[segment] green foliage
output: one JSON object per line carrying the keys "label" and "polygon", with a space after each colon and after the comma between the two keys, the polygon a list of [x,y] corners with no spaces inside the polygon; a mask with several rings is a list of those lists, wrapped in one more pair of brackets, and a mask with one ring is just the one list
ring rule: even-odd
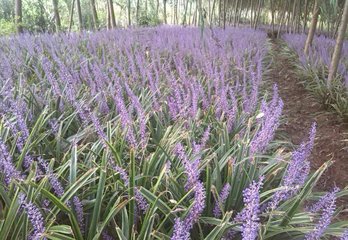
{"label": "green foliage", "polygon": [[138,24],[140,26],[156,26],[161,24],[162,23],[160,19],[155,15],[143,15],[141,16],[140,16]]}
{"label": "green foliage", "polygon": [[14,23],[10,21],[7,21],[3,19],[0,19],[0,36],[7,35],[11,35],[16,33],[16,28]]}

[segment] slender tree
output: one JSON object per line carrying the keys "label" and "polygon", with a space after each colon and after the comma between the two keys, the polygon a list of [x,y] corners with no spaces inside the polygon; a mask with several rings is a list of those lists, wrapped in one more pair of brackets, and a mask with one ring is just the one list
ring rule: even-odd
{"label": "slender tree", "polygon": [[234,8],[234,25],[236,28],[237,24],[239,10],[239,6],[240,0],[236,0]]}
{"label": "slender tree", "polygon": [[131,24],[131,0],[128,0],[128,25],[130,28]]}
{"label": "slender tree", "polygon": [[18,33],[22,33],[23,29],[22,24],[22,0],[15,0],[15,22],[17,30]]}
{"label": "slender tree", "polygon": [[136,3],[136,20],[138,24],[139,22],[139,18],[140,8],[140,4],[139,0],[137,0]]}
{"label": "slender tree", "polygon": [[75,0],[72,0],[70,12],[70,16],[69,27],[69,33],[71,30],[73,22],[73,18],[74,10]]}
{"label": "slender tree", "polygon": [[184,12],[182,25],[186,25],[186,20],[187,12],[188,8],[189,0],[187,0],[185,5],[184,8]]}
{"label": "slender tree", "polygon": [[159,17],[159,11],[160,1],[159,0],[155,1],[157,2],[156,7],[156,15],[158,19]]}
{"label": "slender tree", "polygon": [[109,14],[111,22],[111,26],[112,28],[116,28],[116,24],[115,15],[114,11],[113,2],[112,0],[108,0],[108,4]]}
{"label": "slender tree", "polygon": [[226,29],[226,13],[227,9],[226,8],[227,0],[224,0],[223,5],[223,29]]}
{"label": "slender tree", "polygon": [[213,0],[211,11],[210,16],[210,24],[212,24],[215,11],[216,0]]}
{"label": "slender tree", "polygon": [[76,0],[77,7],[77,11],[79,24],[79,30],[81,31],[83,30],[83,26],[82,13],[80,0]]}
{"label": "slender tree", "polygon": [[164,23],[167,24],[167,11],[166,6],[167,0],[163,0],[163,11],[164,17],[163,15],[164,19]]}
{"label": "slender tree", "polygon": [[256,15],[254,22],[254,28],[256,29],[258,24],[261,13],[262,5],[262,0],[258,0],[257,10]]}
{"label": "slender tree", "polygon": [[111,17],[109,4],[108,0],[106,4],[107,12],[107,28],[109,31],[112,27],[111,21]]}
{"label": "slender tree", "polygon": [[54,14],[56,29],[55,29],[57,33],[61,28],[61,24],[58,5],[58,0],[53,0],[52,2],[53,6]]}
{"label": "slender tree", "polygon": [[303,29],[303,33],[305,33],[307,27],[308,15],[308,0],[305,0],[304,8],[305,6],[304,13],[304,18]]}
{"label": "slender tree", "polygon": [[319,4],[319,0],[315,0],[313,11],[313,14],[311,24],[308,35],[306,41],[304,51],[304,52],[307,56],[310,47],[312,44],[312,43],[316,29],[319,15],[320,11]]}
{"label": "slender tree", "polygon": [[221,26],[221,22],[222,8],[222,0],[219,0],[218,13],[218,26]]}
{"label": "slender tree", "polygon": [[90,2],[92,14],[94,24],[94,28],[97,29],[98,29],[99,25],[98,17],[95,4],[95,0],[90,0]]}
{"label": "slender tree", "polygon": [[345,1],[343,16],[342,14],[342,17],[340,27],[336,41],[336,43],[330,66],[328,79],[328,83],[329,87],[336,75],[341,54],[344,40],[344,37],[347,29],[348,17],[348,0]]}
{"label": "slender tree", "polygon": [[272,30],[272,34],[274,34],[275,30],[275,13],[274,4],[272,0],[270,1],[271,9],[271,22]]}

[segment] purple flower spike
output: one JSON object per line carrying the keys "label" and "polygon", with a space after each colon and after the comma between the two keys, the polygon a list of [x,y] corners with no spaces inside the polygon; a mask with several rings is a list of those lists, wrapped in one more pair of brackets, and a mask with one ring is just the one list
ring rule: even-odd
{"label": "purple flower spike", "polygon": [[82,203],[78,197],[76,196],[74,196],[72,202],[73,200],[73,204],[76,212],[78,223],[79,221],[79,227],[80,225],[81,232],[83,232],[84,226],[84,218],[83,207]]}
{"label": "purple flower spike", "polygon": [[336,193],[340,190],[336,187],[333,191],[328,193],[319,200],[319,202],[314,205],[309,209],[314,212],[321,212],[321,216],[313,231],[306,235],[306,240],[319,240],[331,222],[331,220],[336,208]]}
{"label": "purple flower spike", "polygon": [[348,229],[346,229],[342,235],[340,239],[341,240],[348,240]]}
{"label": "purple flower spike", "polygon": [[200,215],[203,211],[205,206],[205,197],[206,199],[205,190],[202,182],[198,181],[195,186],[194,189],[194,203],[187,216],[185,219],[185,226],[190,230],[197,221]]}
{"label": "purple flower spike", "polygon": [[4,142],[0,138],[0,169],[4,176],[5,183],[8,184],[10,183],[12,179],[22,179],[20,172],[17,170],[13,164],[11,155],[10,154],[8,151],[7,147]]}
{"label": "purple flower spike", "polygon": [[277,191],[274,195],[269,205],[269,208],[274,209],[278,206],[281,201],[285,201],[296,193],[304,183],[309,173],[310,168],[310,164],[308,158],[311,152],[314,145],[314,141],[316,130],[316,123],[313,123],[310,132],[308,141],[303,142],[297,150],[293,152],[291,161],[290,162],[283,178],[282,187],[283,185],[284,189]]}
{"label": "purple flower spike", "polygon": [[143,212],[144,213],[148,210],[149,206],[149,205],[146,200],[140,192],[138,188],[136,188],[135,191],[135,197],[137,205]]}
{"label": "purple flower spike", "polygon": [[214,216],[217,218],[221,216],[221,206],[222,208],[230,192],[231,188],[230,184],[228,183],[226,183],[220,193],[219,199],[215,204],[215,206],[213,212]]}
{"label": "purple flower spike", "polygon": [[260,210],[260,199],[259,192],[261,187],[263,183],[264,177],[260,177],[258,182],[253,181],[250,186],[243,191],[243,199],[245,206],[243,210],[237,215],[235,220],[242,223],[242,234],[243,240],[252,240],[257,239],[260,222],[259,216]]}
{"label": "purple flower spike", "polygon": [[182,221],[178,218],[176,218],[175,221],[173,234],[171,238],[171,240],[188,240],[190,239],[190,235],[189,232],[186,227],[183,221]]}
{"label": "purple flower spike", "polygon": [[29,239],[36,240],[42,239],[42,235],[43,235],[45,231],[44,220],[40,211],[32,202],[27,202],[26,196],[25,195],[21,193],[19,196],[19,201],[22,208],[24,209],[28,216],[29,220],[31,223],[33,227],[33,231],[30,235]]}

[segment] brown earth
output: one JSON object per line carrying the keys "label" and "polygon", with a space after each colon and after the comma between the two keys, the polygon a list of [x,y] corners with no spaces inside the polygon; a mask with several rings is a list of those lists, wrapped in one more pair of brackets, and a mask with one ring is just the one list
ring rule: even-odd
{"label": "brown earth", "polygon": [[[281,48],[279,44],[279,40],[272,40],[273,59],[272,68],[270,72],[270,77],[278,86],[280,95],[284,102],[284,107],[283,114],[285,118],[285,122],[280,126],[280,130],[284,131],[293,144],[299,144],[308,137],[309,130],[314,120],[317,124],[317,134],[315,140],[315,145],[310,158],[312,170],[319,168],[324,163],[329,160],[334,160],[333,165],[325,172],[317,186],[319,190],[330,190],[335,186],[339,187],[342,189],[348,185],[348,123],[343,123],[339,117],[335,113],[327,111],[303,86],[293,68],[286,57],[281,54]],[[347,207],[348,199],[339,199],[339,205]]]}

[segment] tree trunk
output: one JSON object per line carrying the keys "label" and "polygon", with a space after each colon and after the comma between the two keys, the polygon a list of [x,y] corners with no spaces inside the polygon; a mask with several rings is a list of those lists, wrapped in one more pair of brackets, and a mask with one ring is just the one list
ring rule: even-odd
{"label": "tree trunk", "polygon": [[164,23],[167,24],[167,14],[166,10],[167,12],[166,5],[167,0],[163,0],[164,10],[163,8],[164,12],[163,14],[164,14],[163,18],[164,16]]}
{"label": "tree trunk", "polygon": [[95,0],[91,0],[90,2],[92,13],[93,20],[94,24],[94,28],[97,29],[98,29],[99,26],[97,13],[95,4]]}
{"label": "tree trunk", "polygon": [[203,38],[204,30],[204,17],[203,13],[202,0],[198,0],[198,5],[199,3],[198,7],[199,15],[199,25],[201,29],[201,39]]}
{"label": "tree trunk", "polygon": [[238,26],[237,25],[237,22],[239,10],[238,6],[239,7],[240,0],[237,0],[235,5],[234,14],[235,14],[234,17],[234,27]]}
{"label": "tree trunk", "polygon": [[139,19],[140,5],[139,0],[137,0],[136,3],[136,17],[137,25],[139,23]]}
{"label": "tree trunk", "polygon": [[286,23],[287,21],[286,26],[286,32],[289,33],[290,33],[289,29],[290,25],[291,13],[289,12],[287,12],[287,18]]}
{"label": "tree trunk", "polygon": [[[250,27],[252,27],[252,23],[254,18],[253,14],[254,10],[254,6],[253,2],[255,1],[251,0],[250,1]],[[246,20],[247,18],[249,16],[246,16]]]}
{"label": "tree trunk", "polygon": [[337,36],[338,31],[340,23],[340,20],[342,16],[343,12],[344,11],[340,11],[338,18],[335,23],[335,28],[333,33],[332,38],[336,38]]}
{"label": "tree trunk", "polygon": [[275,17],[275,13],[273,1],[271,0],[271,20],[272,32],[274,35],[275,29],[275,21],[274,23]]}
{"label": "tree trunk", "polygon": [[109,2],[106,3],[107,11],[107,28],[109,31],[112,27],[111,20],[111,16],[110,11]]}
{"label": "tree trunk", "polygon": [[113,2],[112,0],[108,0],[108,5],[109,11],[111,22],[111,26],[112,28],[116,28],[116,23],[114,11]]}
{"label": "tree trunk", "polygon": [[210,16],[210,24],[212,25],[214,13],[215,12],[215,8],[216,0],[213,0],[211,11]]}
{"label": "tree trunk", "polygon": [[58,4],[58,0],[54,0],[52,1],[54,13],[55,22],[56,28],[55,26],[55,31],[57,32],[59,31],[61,27],[61,23],[59,13]]}
{"label": "tree trunk", "polygon": [[15,22],[17,30],[17,33],[21,33],[23,32],[22,21],[22,0],[16,0],[15,3]]}
{"label": "tree trunk", "polygon": [[305,32],[307,27],[308,15],[308,0],[305,0],[305,4],[304,17],[303,32],[304,34]]}
{"label": "tree trunk", "polygon": [[208,0],[208,18],[207,19],[210,23],[211,17],[210,19],[211,7],[211,0]]}
{"label": "tree trunk", "polygon": [[128,0],[128,25],[130,28],[131,24],[131,0]]}
{"label": "tree trunk", "polygon": [[[189,14],[190,17],[192,15],[192,1],[190,1]],[[189,19],[189,25],[193,24],[192,23],[192,19],[190,18]]]}
{"label": "tree trunk", "polygon": [[296,20],[296,24],[295,31],[296,33],[300,33],[301,21],[301,16],[302,10],[301,12],[302,1],[304,0],[300,0],[300,1],[297,8]]}
{"label": "tree trunk", "polygon": [[223,28],[225,31],[226,25],[226,0],[224,0],[223,5],[224,3],[223,10]]}
{"label": "tree trunk", "polygon": [[73,22],[73,18],[74,10],[75,0],[72,0],[71,8],[70,13],[69,29],[69,33],[71,30]]}
{"label": "tree trunk", "polygon": [[283,22],[285,18],[286,12],[286,3],[284,3],[283,11],[281,15],[280,16],[278,29],[277,36],[278,37],[280,36],[280,32],[281,32],[283,26]]}
{"label": "tree trunk", "polygon": [[198,14],[198,5],[196,1],[196,3],[195,10],[193,18],[193,25],[196,26],[197,26],[198,20],[197,22]]}
{"label": "tree trunk", "polygon": [[335,77],[337,72],[339,62],[342,50],[345,34],[347,29],[348,19],[348,0],[345,1],[343,16],[342,14],[342,17],[340,27],[336,41],[336,43],[330,66],[328,80],[328,85],[329,87],[332,81]]}
{"label": "tree trunk", "polygon": [[221,25],[221,7],[222,9],[221,4],[222,0],[219,0],[219,6],[218,13],[219,11],[218,16],[218,24],[220,28]]}
{"label": "tree trunk", "polygon": [[178,16],[178,3],[179,5],[178,0],[176,0],[175,3],[174,19],[177,24],[179,23]]}
{"label": "tree trunk", "polygon": [[76,0],[77,8],[78,17],[79,23],[79,30],[82,31],[83,29],[83,25],[82,14],[80,0]]}
{"label": "tree trunk", "polygon": [[309,48],[312,44],[312,43],[316,29],[318,20],[319,12],[320,12],[318,0],[315,0],[315,2],[314,6],[312,19],[311,24],[308,35],[305,45],[304,51],[305,55],[307,55],[309,50]]}
{"label": "tree trunk", "polygon": [[293,3],[293,7],[291,17],[291,23],[289,24],[290,26],[290,32],[293,33],[295,32],[296,24],[296,20],[295,22],[296,16],[297,0],[294,0]]}
{"label": "tree trunk", "polygon": [[258,24],[261,12],[262,6],[261,8],[262,0],[259,0],[258,2],[257,13],[255,19],[254,25],[254,29],[257,29]]}
{"label": "tree trunk", "polygon": [[156,11],[156,15],[158,19],[159,17],[159,7],[160,3],[159,0],[157,0]]}
{"label": "tree trunk", "polygon": [[184,12],[184,13],[182,25],[186,25],[186,19],[188,6],[189,0],[187,0],[184,9],[185,7]]}

